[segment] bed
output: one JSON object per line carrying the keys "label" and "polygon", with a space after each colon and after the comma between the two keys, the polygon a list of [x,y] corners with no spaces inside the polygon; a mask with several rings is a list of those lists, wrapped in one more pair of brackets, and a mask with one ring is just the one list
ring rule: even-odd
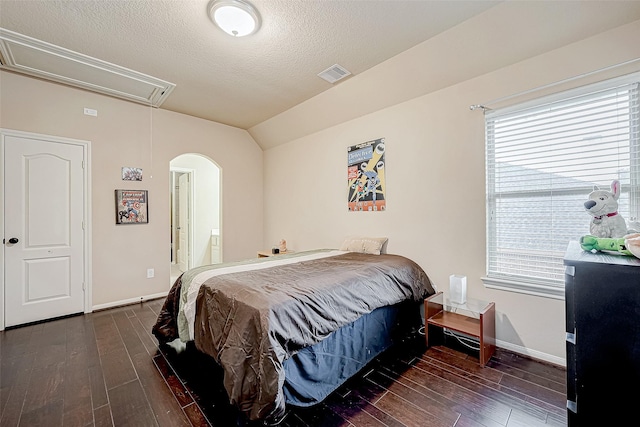
{"label": "bed", "polygon": [[284,415],[286,405],[308,406],[318,403],[376,356],[391,346],[398,335],[421,324],[420,306],[424,298],[434,293],[430,280],[424,271],[414,262],[405,257],[387,254],[376,255],[347,251],[326,249],[195,268],[182,274],[172,286],[152,331],[161,344],[178,339],[184,342],[193,341],[198,350],[210,356],[223,368],[224,386],[231,402],[251,420],[275,421]]}

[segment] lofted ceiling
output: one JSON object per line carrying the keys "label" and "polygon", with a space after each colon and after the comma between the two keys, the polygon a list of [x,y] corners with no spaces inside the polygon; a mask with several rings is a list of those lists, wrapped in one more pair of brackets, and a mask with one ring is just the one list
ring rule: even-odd
{"label": "lofted ceiling", "polygon": [[[518,28],[517,23],[501,22],[514,38],[504,42],[511,48],[502,51],[498,47],[486,55],[509,55],[520,32],[530,38],[516,54],[511,54],[512,62],[635,20],[640,19],[640,1],[521,1],[447,0],[251,0],[263,19],[258,33],[242,38],[233,38],[215,27],[207,15],[208,0],[0,0],[0,27],[36,39],[170,82],[176,86],[160,107],[244,129],[251,129],[332,88],[346,83],[378,65],[479,15],[489,13],[507,3],[543,5],[549,9],[547,15],[539,15],[540,20],[558,19],[556,9],[561,3],[577,10],[575,14],[566,7],[559,9],[569,25],[541,26],[539,42],[531,29]],[[334,64],[340,64],[353,75],[332,85],[316,75]],[[496,66],[510,62],[504,57]],[[471,39],[487,35],[475,33]],[[478,73],[487,72],[485,68],[478,68]]]}

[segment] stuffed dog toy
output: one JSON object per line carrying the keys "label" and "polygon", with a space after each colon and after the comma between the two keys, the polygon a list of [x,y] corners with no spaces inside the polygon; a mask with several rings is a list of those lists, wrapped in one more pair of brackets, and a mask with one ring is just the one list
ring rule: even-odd
{"label": "stuffed dog toy", "polygon": [[619,180],[614,180],[611,184],[611,191],[605,190],[601,190],[595,187],[593,192],[590,193],[588,199],[584,204],[586,211],[593,217],[590,224],[590,234],[596,237],[603,238],[621,238],[627,234],[627,228],[625,220],[618,212],[618,200],[621,190]]}

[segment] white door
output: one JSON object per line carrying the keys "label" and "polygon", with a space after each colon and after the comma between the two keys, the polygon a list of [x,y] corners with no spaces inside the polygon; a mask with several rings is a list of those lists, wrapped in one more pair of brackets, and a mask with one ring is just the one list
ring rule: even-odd
{"label": "white door", "polygon": [[85,185],[83,165],[85,147],[78,145],[49,141],[38,137],[6,135],[3,139],[4,143],[4,212],[5,322],[5,326],[12,326],[85,311],[83,285],[85,258],[83,226]]}
{"label": "white door", "polygon": [[187,172],[179,176],[179,188],[178,192],[179,196],[178,211],[178,239],[179,243],[178,248],[178,266],[182,271],[186,271],[189,267],[189,225],[190,214],[189,210],[191,189],[190,188],[190,176]]}

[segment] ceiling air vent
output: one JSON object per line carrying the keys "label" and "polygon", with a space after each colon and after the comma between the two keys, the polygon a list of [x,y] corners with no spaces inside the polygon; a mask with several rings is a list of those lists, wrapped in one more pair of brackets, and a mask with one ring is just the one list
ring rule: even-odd
{"label": "ceiling air vent", "polygon": [[4,29],[0,28],[0,69],[11,71],[65,84],[147,105],[159,107],[169,95],[174,88],[174,84],[113,64],[32,38]]}
{"label": "ceiling air vent", "polygon": [[318,76],[330,83],[334,83],[352,74],[343,67],[337,64],[335,64],[318,74]]}

